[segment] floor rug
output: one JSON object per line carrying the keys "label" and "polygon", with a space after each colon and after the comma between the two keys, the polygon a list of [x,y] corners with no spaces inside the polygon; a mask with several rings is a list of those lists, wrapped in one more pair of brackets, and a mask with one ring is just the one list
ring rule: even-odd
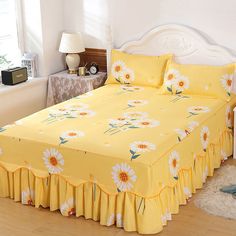
{"label": "floor rug", "polygon": [[236,219],[236,199],[232,197],[232,195],[226,193],[222,193],[220,190],[221,187],[227,186],[232,184],[236,184],[236,166],[231,165],[227,165],[220,168],[220,169],[216,171],[214,176],[212,179],[208,180],[204,187],[201,191],[196,197],[194,201],[195,205],[200,208],[209,213],[215,215],[220,216],[231,219]]}

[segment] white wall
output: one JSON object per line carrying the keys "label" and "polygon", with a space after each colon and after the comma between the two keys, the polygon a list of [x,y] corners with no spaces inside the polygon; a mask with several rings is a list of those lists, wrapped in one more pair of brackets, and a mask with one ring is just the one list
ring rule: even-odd
{"label": "white wall", "polygon": [[[97,47],[106,48],[109,37],[109,25],[112,29],[113,41],[114,47],[119,47],[125,42],[134,39],[140,38],[146,32],[159,25],[170,23],[174,23],[187,25],[196,29],[207,35],[209,39],[228,48],[232,51],[236,52],[236,31],[235,27],[236,23],[236,13],[235,15],[236,4],[236,0],[148,0],[65,0],[65,29],[72,30],[80,30],[85,33],[86,47]],[[97,32],[98,28],[102,32],[100,36]],[[89,28],[89,33],[86,33],[85,27]]]}
{"label": "white wall", "polygon": [[64,59],[64,55],[58,51],[61,37],[62,33],[64,30],[64,0],[41,0],[41,6],[42,28],[42,32],[44,56],[43,61],[44,59],[44,75],[49,75],[57,72],[63,70],[65,66]]}
{"label": "white wall", "polygon": [[136,0],[33,0],[22,0],[23,4],[25,31],[25,50],[38,53],[39,57],[39,65],[40,75],[42,76],[54,73],[65,68],[64,61],[64,56],[58,50],[61,34],[64,31],[74,32],[81,31],[83,34],[86,47],[103,48],[107,48],[112,36],[114,47],[119,47],[125,42],[130,40],[139,38],[146,32],[159,25],[170,23],[175,23],[187,25],[197,29],[210,38],[208,39],[228,48],[236,53],[236,32],[235,28],[236,22],[236,13],[235,15],[236,4],[236,0]]}
{"label": "white wall", "polygon": [[110,5],[112,1],[106,0],[65,0],[64,2],[65,20],[64,25],[66,31],[73,32],[77,32],[79,31],[83,33],[85,44],[86,47],[97,48],[107,48],[107,43],[110,39]]}

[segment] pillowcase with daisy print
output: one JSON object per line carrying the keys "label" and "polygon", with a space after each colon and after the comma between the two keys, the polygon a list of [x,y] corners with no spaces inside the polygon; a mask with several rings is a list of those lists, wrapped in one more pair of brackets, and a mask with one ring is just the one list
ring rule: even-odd
{"label": "pillowcase with daisy print", "polygon": [[163,55],[159,56],[150,56],[133,54],[129,54],[116,50],[112,50],[112,55],[111,59],[112,61],[111,70],[107,79],[106,84],[122,84],[139,85],[155,87],[159,87],[162,85],[166,66],[167,62],[172,58],[172,54]]}
{"label": "pillowcase with daisy print", "polygon": [[231,64],[222,66],[202,65],[178,64],[171,61],[167,63],[166,71],[164,77],[164,82],[160,90],[159,89],[160,94],[169,94],[181,96],[182,94],[201,95],[205,96],[221,98],[227,101],[229,101],[232,95],[233,83],[233,78],[236,77],[235,68],[235,64]]}

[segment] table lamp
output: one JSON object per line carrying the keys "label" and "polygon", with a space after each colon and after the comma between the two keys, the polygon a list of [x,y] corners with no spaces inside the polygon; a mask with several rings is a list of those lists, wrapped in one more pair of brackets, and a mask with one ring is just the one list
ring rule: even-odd
{"label": "table lamp", "polygon": [[67,53],[66,59],[66,63],[68,66],[68,73],[71,74],[76,74],[78,70],[78,67],[80,63],[80,57],[78,53],[83,52],[85,51],[84,44],[82,39],[82,35],[79,33],[65,33],[65,31],[62,35],[61,41],[60,43],[59,52],[66,53]]}

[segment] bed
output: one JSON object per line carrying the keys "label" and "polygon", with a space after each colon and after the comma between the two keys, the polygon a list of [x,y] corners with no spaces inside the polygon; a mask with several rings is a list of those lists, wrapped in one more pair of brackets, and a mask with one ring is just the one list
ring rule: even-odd
{"label": "bed", "polygon": [[[215,168],[219,168],[222,161],[232,155],[232,110],[236,103],[235,96],[228,102],[218,98],[199,96],[192,96],[161,95],[156,88],[141,86],[134,86],[109,84],[101,88],[52,107],[48,108],[0,129],[0,197],[9,197],[24,204],[46,207],[53,211],[59,209],[64,216],[75,215],[98,221],[103,225],[122,227],[127,231],[136,231],[143,234],[153,234],[161,231],[171,218],[171,214],[179,213],[179,205],[185,204],[195,191],[202,186],[208,176],[212,176]],[[208,44],[206,40],[195,31],[187,27],[176,25],[159,26],[146,34],[141,40],[127,43],[119,50],[127,52],[154,55],[173,52],[175,56],[175,60],[182,63],[195,63],[219,65],[236,61],[231,54],[222,47]]]}

